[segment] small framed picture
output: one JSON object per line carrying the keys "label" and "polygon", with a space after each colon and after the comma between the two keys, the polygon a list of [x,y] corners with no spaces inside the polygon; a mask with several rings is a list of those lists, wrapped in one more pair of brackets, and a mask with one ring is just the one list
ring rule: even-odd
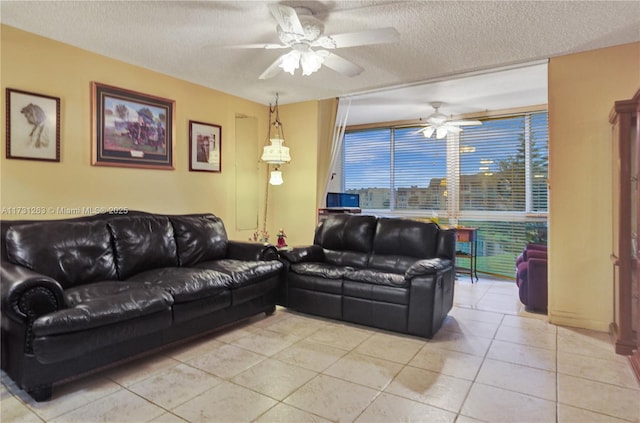
{"label": "small framed picture", "polygon": [[189,141],[190,150],[189,171],[221,172],[221,126],[202,122],[193,121],[189,120]]}
{"label": "small framed picture", "polygon": [[102,166],[115,166],[173,170],[174,117],[176,101],[99,83],[92,81],[92,164]]}
{"label": "small framed picture", "polygon": [[60,162],[60,98],[8,88],[6,88],[6,158],[14,159],[38,160]]}

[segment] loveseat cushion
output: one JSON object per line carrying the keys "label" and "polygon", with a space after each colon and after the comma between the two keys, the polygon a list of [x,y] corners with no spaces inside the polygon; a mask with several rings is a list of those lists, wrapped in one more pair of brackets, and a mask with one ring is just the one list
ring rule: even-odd
{"label": "loveseat cushion", "polygon": [[196,267],[220,272],[230,276],[232,280],[232,287],[236,288],[258,282],[271,276],[277,275],[282,271],[284,266],[281,262],[276,260],[262,261],[247,261],[231,259],[224,259],[222,260],[216,260],[199,263]]}
{"label": "loveseat cushion", "polygon": [[397,287],[405,287],[409,285],[409,283],[404,277],[404,275],[393,273],[385,272],[369,269],[360,269],[356,270],[353,270],[346,273],[345,278],[349,280],[368,283],[370,284]]}
{"label": "loveseat cushion", "polygon": [[168,267],[166,268],[153,269],[138,274],[128,279],[127,281],[141,284],[149,288],[153,287],[162,288],[172,295],[176,303],[180,303],[197,300],[204,297],[217,295],[233,286],[233,281],[231,276],[225,274],[214,270],[191,268]]}
{"label": "loveseat cushion", "polygon": [[290,272],[292,272],[301,275],[314,276],[329,279],[343,279],[347,273],[355,269],[351,267],[345,266],[338,266],[322,263],[298,263],[290,265]]}
{"label": "loveseat cushion", "polygon": [[167,216],[129,216],[114,218],[107,223],[112,235],[115,254],[115,260],[119,278],[123,280],[138,273],[151,269],[165,267],[178,266],[178,260],[173,228]]}
{"label": "loveseat cushion", "polygon": [[173,303],[173,299],[170,294],[159,288],[149,288],[135,284],[118,281],[103,281],[82,285],[65,291],[65,297],[68,307],[42,316],[36,319],[33,324],[34,336],[43,336],[70,333],[113,324],[137,318],[169,309]]}
{"label": "loveseat cushion", "polygon": [[402,275],[418,260],[414,257],[403,256],[395,255],[390,255],[372,254],[369,260],[369,267],[380,271],[399,274]]}
{"label": "loveseat cushion", "polygon": [[181,266],[186,267],[205,261],[225,258],[227,254],[228,240],[226,231],[223,223],[221,219],[213,215],[170,216],[170,220],[173,226],[174,230],[179,262]]}
{"label": "loveseat cushion", "polygon": [[342,215],[331,215],[321,223],[317,229],[315,236],[314,244],[322,246],[325,250],[344,251],[350,251],[364,253],[370,253],[374,234],[376,227],[376,216],[340,214]]}
{"label": "loveseat cushion", "polygon": [[105,222],[96,221],[74,222],[63,222],[49,221],[16,225],[7,230],[6,237],[6,254],[10,261],[40,273],[56,279],[63,288],[69,288],[80,284],[103,280],[117,279],[115,260],[111,245],[110,234]]}
{"label": "loveseat cushion", "polygon": [[373,253],[376,255],[386,255],[403,256],[419,258],[430,258],[437,257],[439,226],[433,223],[416,221],[408,219],[379,218],[375,232],[375,237],[373,243]]}

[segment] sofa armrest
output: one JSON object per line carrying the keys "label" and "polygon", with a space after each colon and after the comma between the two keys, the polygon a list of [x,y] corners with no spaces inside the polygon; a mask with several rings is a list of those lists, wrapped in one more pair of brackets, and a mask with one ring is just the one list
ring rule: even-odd
{"label": "sofa armrest", "polygon": [[282,258],[290,263],[317,262],[324,262],[324,253],[322,247],[315,245],[310,245],[312,246],[295,247],[290,250],[286,251],[281,251],[280,254],[281,258]]}
{"label": "sofa armrest", "polygon": [[405,279],[408,280],[412,279],[416,277],[430,275],[450,269],[452,266],[452,261],[448,259],[438,258],[433,258],[431,259],[423,259],[416,262],[410,266],[405,273]]}
{"label": "sofa armrest", "polygon": [[2,312],[15,321],[30,324],[38,317],[66,307],[61,285],[54,279],[13,263],[3,260],[0,269]]}
{"label": "sofa armrest", "polygon": [[256,260],[278,260],[278,251],[273,245],[248,242],[244,241],[239,241],[229,240],[228,243],[227,254],[227,258],[241,260],[253,261]]}

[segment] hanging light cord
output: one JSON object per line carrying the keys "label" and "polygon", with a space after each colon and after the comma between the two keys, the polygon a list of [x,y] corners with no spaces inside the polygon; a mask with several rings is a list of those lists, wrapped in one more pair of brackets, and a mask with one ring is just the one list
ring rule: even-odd
{"label": "hanging light cord", "polygon": [[263,233],[266,233],[267,223],[268,208],[269,190],[269,165],[267,162],[266,167],[265,189],[265,205],[264,210],[263,229]]}

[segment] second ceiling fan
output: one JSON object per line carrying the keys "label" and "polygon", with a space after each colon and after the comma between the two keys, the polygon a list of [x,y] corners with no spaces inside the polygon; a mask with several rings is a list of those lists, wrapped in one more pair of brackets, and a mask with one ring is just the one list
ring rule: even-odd
{"label": "second ceiling fan", "polygon": [[250,44],[234,46],[240,48],[287,49],[292,50],[277,58],[258,78],[267,79],[275,76],[282,70],[293,75],[296,69],[302,67],[302,75],[309,75],[318,70],[323,65],[341,74],[352,77],[357,75],[364,71],[362,67],[348,60],[329,51],[333,49],[394,42],[399,40],[399,33],[392,27],[356,32],[331,35],[324,35],[324,25],[312,15],[311,10],[305,7],[298,7],[294,8],[278,4],[273,4],[268,7],[277,24],[276,31],[281,43],[277,44]]}
{"label": "second ceiling fan", "polygon": [[471,126],[480,125],[483,123],[478,120],[448,120],[447,116],[438,111],[443,102],[431,102],[430,105],[434,108],[434,112],[425,119],[428,125],[416,132],[421,133],[427,138],[431,138],[435,134],[437,139],[445,138],[448,133],[458,133],[462,131],[461,126]]}

